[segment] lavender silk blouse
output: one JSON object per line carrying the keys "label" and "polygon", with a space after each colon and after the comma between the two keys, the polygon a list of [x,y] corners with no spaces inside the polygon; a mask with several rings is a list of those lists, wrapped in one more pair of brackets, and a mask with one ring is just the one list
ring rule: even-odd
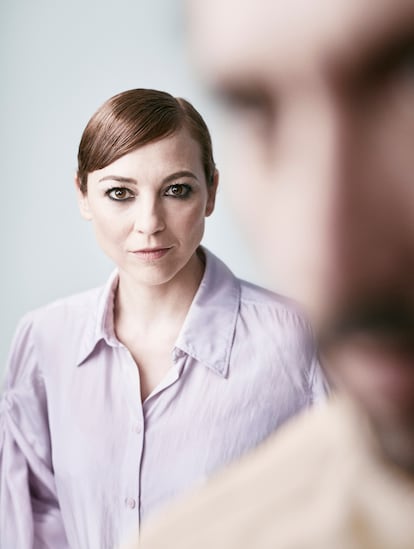
{"label": "lavender silk blouse", "polygon": [[0,549],[111,549],[128,540],[153,511],[260,443],[283,422],[324,394],[324,387],[307,323],[288,300],[236,278],[220,260],[206,250],[206,269],[173,350],[170,371],[142,404],[140,397],[139,372],[129,352],[115,337],[113,322],[113,305],[118,276],[115,271],[104,287],[63,299],[26,315],[19,323],[11,349],[5,388],[0,405]]}

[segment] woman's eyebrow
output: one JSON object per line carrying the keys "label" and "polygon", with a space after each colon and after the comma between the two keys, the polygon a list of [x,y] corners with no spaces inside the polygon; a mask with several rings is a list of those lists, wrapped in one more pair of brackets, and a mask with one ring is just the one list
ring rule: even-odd
{"label": "woman's eyebrow", "polygon": [[184,177],[189,177],[194,179],[198,182],[198,179],[196,175],[192,172],[187,170],[183,170],[181,171],[175,172],[169,175],[163,179],[162,183],[168,183],[177,179]]}
{"label": "woman's eyebrow", "polygon": [[114,175],[108,175],[99,179],[98,182],[102,182],[107,181],[109,180],[114,181],[121,183],[125,183],[137,185],[137,181],[133,178],[126,177]]}
{"label": "woman's eyebrow", "polygon": [[[182,170],[173,173],[164,178],[162,181],[163,184],[173,181],[182,177],[189,177],[197,181],[199,181],[197,177],[193,172],[186,170]],[[112,175],[108,175],[99,179],[98,182],[104,182],[109,180],[111,181],[115,181],[119,183],[124,183],[137,185],[138,184],[136,179],[122,176]]]}

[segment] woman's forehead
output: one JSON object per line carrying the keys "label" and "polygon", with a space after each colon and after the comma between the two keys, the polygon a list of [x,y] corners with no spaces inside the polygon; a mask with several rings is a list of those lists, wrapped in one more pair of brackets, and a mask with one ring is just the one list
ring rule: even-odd
{"label": "woman's forehead", "polygon": [[100,176],[104,176],[115,170],[118,174],[129,173],[133,172],[137,174],[156,173],[162,175],[172,169],[182,170],[189,169],[202,174],[202,169],[200,149],[199,144],[195,141],[186,128],[182,129],[172,134],[150,142],[136,148],[132,151],[122,156],[103,168],[92,173]]}

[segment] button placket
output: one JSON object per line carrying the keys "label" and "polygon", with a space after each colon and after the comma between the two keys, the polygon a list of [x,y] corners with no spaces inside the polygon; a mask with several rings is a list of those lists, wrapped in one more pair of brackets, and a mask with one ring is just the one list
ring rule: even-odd
{"label": "button placket", "polygon": [[133,427],[133,432],[138,435],[142,433],[142,425],[139,423],[135,423],[135,425]]}

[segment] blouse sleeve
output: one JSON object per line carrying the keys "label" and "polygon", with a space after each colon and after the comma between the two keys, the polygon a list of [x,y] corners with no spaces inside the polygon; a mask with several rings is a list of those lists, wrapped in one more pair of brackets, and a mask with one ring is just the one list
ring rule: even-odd
{"label": "blouse sleeve", "polygon": [[330,387],[320,362],[318,350],[315,337],[311,325],[306,321],[306,335],[308,342],[307,346],[310,351],[309,358],[310,356],[309,379],[308,377],[309,385],[309,397],[310,395],[309,403],[310,405],[323,403],[327,401],[331,393]]}
{"label": "blouse sleeve", "polygon": [[68,547],[57,498],[52,466],[46,395],[43,379],[38,368],[30,318],[26,317],[19,325],[11,348],[5,387],[0,404],[0,548],[39,549],[64,549]]}
{"label": "blouse sleeve", "polygon": [[316,404],[321,403],[326,401],[330,393],[330,389],[327,381],[319,362],[318,358],[315,354],[312,360],[310,372],[310,396],[311,404]]}

